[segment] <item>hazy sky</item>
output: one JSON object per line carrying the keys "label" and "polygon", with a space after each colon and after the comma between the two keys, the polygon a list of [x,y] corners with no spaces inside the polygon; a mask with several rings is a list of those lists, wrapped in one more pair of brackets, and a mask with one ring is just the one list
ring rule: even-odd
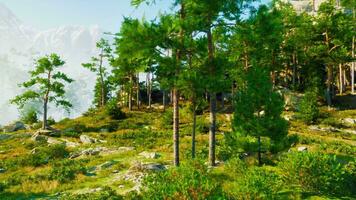
{"label": "hazy sky", "polygon": [[149,7],[145,5],[141,6],[137,9],[130,5],[130,0],[0,0],[0,3],[4,4],[13,11],[18,18],[27,24],[42,30],[65,25],[82,25],[86,26],[91,25],[99,25],[103,30],[108,31],[117,32],[120,26],[123,16],[129,16],[141,18],[144,16],[148,19],[154,18],[160,11],[169,10],[171,1],[163,0],[160,1],[155,5]]}

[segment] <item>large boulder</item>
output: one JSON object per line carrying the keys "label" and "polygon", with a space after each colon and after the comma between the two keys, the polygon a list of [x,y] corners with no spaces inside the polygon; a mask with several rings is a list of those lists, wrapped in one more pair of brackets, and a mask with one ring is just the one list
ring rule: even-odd
{"label": "large boulder", "polygon": [[35,133],[31,138],[32,141],[39,142],[47,142],[48,138],[47,136],[38,134],[39,133]]}
{"label": "large boulder", "polygon": [[342,120],[343,122],[348,124],[355,125],[356,125],[356,119],[350,118],[346,118]]}
{"label": "large boulder", "polygon": [[301,146],[296,149],[300,152],[304,152],[308,151],[308,148],[304,146]]}
{"label": "large boulder", "polygon": [[3,132],[6,133],[15,132],[21,130],[26,130],[26,127],[24,123],[18,121],[18,122],[13,123],[3,127]]}
{"label": "large boulder", "polygon": [[84,144],[89,144],[96,143],[96,139],[90,137],[86,135],[81,135],[80,137],[80,141]]}
{"label": "large boulder", "polygon": [[50,128],[52,129],[41,129],[36,132],[36,134],[48,136],[53,137],[58,137],[60,136],[60,132],[57,130]]}

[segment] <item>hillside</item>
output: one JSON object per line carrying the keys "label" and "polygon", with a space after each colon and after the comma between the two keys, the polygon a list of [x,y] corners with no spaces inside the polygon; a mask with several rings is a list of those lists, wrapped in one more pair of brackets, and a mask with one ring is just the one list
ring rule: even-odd
{"label": "hillside", "polygon": [[[87,113],[83,116],[73,120],[65,119],[52,126],[61,131],[61,135],[55,137],[47,136],[33,136],[35,130],[28,130],[11,133],[0,134],[1,145],[0,154],[1,161],[0,166],[0,189],[6,191],[0,194],[0,199],[30,199],[34,198],[45,199],[74,199],[98,196],[98,200],[105,197],[108,192],[120,194],[130,199],[132,191],[140,191],[142,181],[147,174],[158,173],[172,167],[172,154],[171,125],[165,121],[165,113],[157,107],[156,109],[126,112],[126,118],[121,120],[113,120],[102,111]],[[299,151],[303,154],[308,154],[312,152],[320,152],[324,154],[335,155],[336,159],[344,163],[355,160],[356,150],[356,123],[350,119],[356,119],[356,110],[329,111],[323,108],[323,118],[315,125],[307,125],[300,121],[293,119],[289,121],[290,127],[287,142],[290,147],[277,154],[263,154],[264,170],[275,172],[283,177],[290,172],[283,170],[278,164],[282,157]],[[231,115],[220,111],[218,117],[218,133],[217,137],[218,151],[218,165],[210,170],[214,180],[222,184],[223,189],[227,194],[238,195],[236,187],[249,187],[249,185],[237,185],[243,178],[236,169],[231,171],[231,167],[237,167],[236,160],[224,162],[224,135],[231,130]],[[181,156],[184,163],[189,163],[190,157],[191,128],[190,113],[183,108],[181,124]],[[207,121],[208,113],[198,116],[197,154],[198,160],[207,161],[208,140],[207,129]],[[333,196],[290,190],[286,187],[282,187],[280,198],[305,199],[314,199],[317,195],[322,199],[327,199]],[[257,163],[256,153],[251,152],[239,155],[246,167],[245,172],[252,170]],[[344,196],[347,200],[356,197],[349,194],[340,192],[336,197]],[[284,112],[285,118],[293,118],[294,112]],[[298,179],[315,179],[301,175]],[[351,179],[355,179],[355,171],[351,171],[352,175]],[[268,192],[262,187],[260,192]],[[316,164],[308,167],[320,167]],[[350,171],[356,169],[351,165]]]}

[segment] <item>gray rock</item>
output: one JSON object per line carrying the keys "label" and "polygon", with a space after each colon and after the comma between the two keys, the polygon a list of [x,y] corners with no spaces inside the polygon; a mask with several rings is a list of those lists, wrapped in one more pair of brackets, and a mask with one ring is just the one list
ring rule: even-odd
{"label": "gray rock", "polygon": [[158,163],[149,163],[147,164],[143,164],[142,166],[144,170],[153,171],[161,171],[166,170],[166,166]]}
{"label": "gray rock", "polygon": [[83,144],[91,144],[96,142],[96,140],[95,139],[90,137],[86,135],[82,135],[81,134],[80,139]]}
{"label": "gray rock", "polygon": [[143,151],[145,152],[142,152],[138,155],[148,159],[156,159],[160,157],[160,154],[159,154],[155,152],[149,152]]}
{"label": "gray rock", "polygon": [[98,170],[104,170],[110,168],[118,162],[116,161],[108,161],[102,164],[97,167]]}
{"label": "gray rock", "polygon": [[356,119],[350,118],[346,118],[342,120],[345,124],[346,123],[353,125],[356,124]]}
{"label": "gray rock", "polygon": [[41,129],[37,131],[36,134],[48,136],[54,137],[58,137],[60,136],[60,132],[54,129]]}
{"label": "gray rock", "polygon": [[121,151],[132,151],[136,148],[132,147],[119,147],[118,150]]}
{"label": "gray rock", "polygon": [[16,122],[14,123],[3,127],[3,132],[6,133],[14,132],[20,130],[25,130],[26,128],[24,123],[20,122]]}
{"label": "gray rock", "polygon": [[57,140],[53,138],[49,137],[47,140],[47,144],[48,143],[52,145],[61,144],[65,144],[65,142]]}
{"label": "gray rock", "polygon": [[71,147],[74,148],[80,145],[77,143],[65,140],[65,144],[67,147]]}
{"label": "gray rock", "polygon": [[6,171],[5,169],[1,168],[0,169],[0,174],[3,173],[7,172]]}
{"label": "gray rock", "polygon": [[47,142],[48,141],[48,137],[43,135],[41,135],[37,133],[35,133],[31,138],[32,141],[39,142]]}
{"label": "gray rock", "polygon": [[298,147],[297,150],[300,152],[304,152],[308,151],[308,148],[304,146],[300,146],[302,147]]}

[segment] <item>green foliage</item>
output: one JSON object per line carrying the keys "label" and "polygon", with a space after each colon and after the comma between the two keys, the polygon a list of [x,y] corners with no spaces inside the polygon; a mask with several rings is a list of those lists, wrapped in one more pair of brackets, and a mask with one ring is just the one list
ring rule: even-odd
{"label": "green foliage", "polygon": [[235,110],[233,124],[234,130],[244,135],[263,136],[267,136],[274,140],[278,140],[283,138],[287,135],[288,125],[286,121],[281,116],[283,110],[284,102],[280,94],[274,91],[268,74],[263,68],[250,68],[246,77],[246,87],[238,92],[235,99]]}
{"label": "green foliage", "polygon": [[37,113],[35,109],[31,108],[32,109],[23,110],[21,113],[21,121],[26,124],[34,124],[34,123],[38,122],[38,120]]}
{"label": "green foliage", "polygon": [[122,200],[125,198],[118,194],[115,191],[109,187],[104,187],[103,189],[97,192],[84,194],[69,194],[64,196],[60,199],[67,200]]}
{"label": "green foliage", "polygon": [[278,166],[281,170],[283,179],[287,186],[294,190],[300,190],[304,192],[310,192],[320,194],[336,194],[343,195],[353,193],[352,187],[349,187],[355,185],[354,178],[349,178],[355,176],[355,171],[351,171],[355,168],[355,163],[352,162],[345,166],[344,166],[337,160],[335,156],[330,156],[326,154],[303,152],[296,152],[294,153],[290,153],[283,157]]}
{"label": "green foliage", "polygon": [[111,99],[107,104],[105,107],[106,114],[107,114],[113,119],[119,120],[120,119],[124,119],[125,117],[125,113],[118,107],[117,100],[115,99]]}
{"label": "green foliage", "polygon": [[82,165],[84,164],[74,160],[68,160],[66,159],[59,162],[56,162],[52,164],[52,168],[49,175],[49,179],[52,180],[57,180],[62,183],[68,182],[74,180],[77,174],[81,173],[84,174],[86,173],[86,168]]}
{"label": "green foliage", "polygon": [[306,92],[300,103],[298,111],[299,113],[298,117],[306,123],[309,124],[316,122],[320,115],[319,114],[318,101],[318,97],[316,92],[312,90],[310,90]]}
{"label": "green foliage", "polygon": [[164,114],[163,112],[163,115],[161,119],[161,126],[164,127],[169,127],[173,125],[173,110],[172,108],[168,108],[168,110],[167,108]]}
{"label": "green foliage", "polygon": [[172,168],[167,171],[151,174],[145,178],[143,185],[145,189],[142,195],[143,199],[153,199],[151,200],[160,199],[224,199],[224,195],[220,185],[212,179],[212,176],[210,175],[206,166],[198,162],[194,162],[190,163],[184,164],[179,167]]}
{"label": "green foliage", "polygon": [[56,124],[56,122],[53,117],[49,117],[47,120],[47,124],[50,126]]}
{"label": "green foliage", "polygon": [[239,177],[235,183],[235,188],[228,194],[230,199],[275,199],[279,196],[278,192],[282,190],[283,183],[281,177],[273,170],[266,167],[252,167],[242,173],[238,175]]}

